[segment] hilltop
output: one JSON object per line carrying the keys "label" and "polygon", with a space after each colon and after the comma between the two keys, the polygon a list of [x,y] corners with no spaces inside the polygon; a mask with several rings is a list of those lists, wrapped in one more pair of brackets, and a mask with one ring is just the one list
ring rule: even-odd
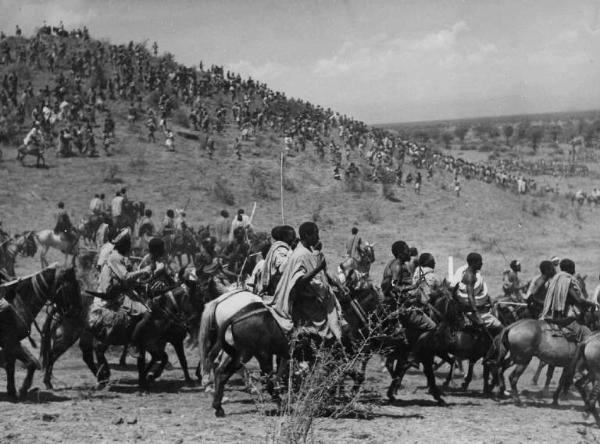
{"label": "hilltop", "polygon": [[[596,252],[600,242],[596,237],[595,211],[586,207],[579,209],[563,198],[520,196],[478,180],[464,180],[461,197],[455,196],[452,189],[452,173],[436,169],[432,180],[424,179],[420,196],[415,194],[412,186],[393,187],[394,199],[390,200],[379,183],[365,182],[358,193],[344,181],[335,180],[329,154],[323,161],[310,141],[304,150],[293,150],[286,158],[284,169],[284,222],[296,226],[306,219],[319,223],[330,267],[338,263],[351,227],[357,225],[364,240],[374,241],[377,260],[374,269],[375,280],[379,281],[384,264],[391,256],[389,249],[393,241],[403,239],[423,252],[430,251],[435,255],[439,268],[445,271],[447,256],[453,255],[458,265],[471,250],[481,251],[484,257],[484,270],[494,295],[500,293],[501,272],[507,267],[506,259],[517,258],[523,262],[525,275],[535,275],[538,261],[553,255],[573,257],[583,273],[597,273]],[[23,137],[31,119],[26,119],[9,145],[2,146],[4,160],[0,164],[0,212],[5,228],[13,232],[52,227],[56,202],[64,200],[76,221],[85,214],[92,194],[104,192],[110,200],[117,188],[127,187],[130,198],[146,201],[159,221],[167,208],[186,208],[189,222],[194,226],[212,223],[220,209],[251,211],[253,202],[258,202],[254,224],[264,232],[281,221],[280,200],[280,159],[286,133],[281,127],[266,125],[242,144],[242,161],[236,158],[233,147],[240,130],[233,120],[231,109],[233,102],[225,89],[211,91],[200,100],[212,119],[222,107],[227,115],[222,132],[211,132],[217,149],[212,160],[206,150],[206,132],[194,130],[189,120],[190,108],[184,98],[172,93],[168,83],[166,89],[178,103],[167,121],[175,134],[175,152],[168,152],[164,145],[164,136],[157,130],[157,143],[148,142],[143,118],[132,124],[127,121],[130,99],[105,100],[116,123],[112,156],[86,157],[57,158],[51,153],[47,154],[48,169],[24,168],[15,159],[15,141]],[[0,64],[0,77],[15,71],[31,82],[36,92],[62,71],[68,76],[69,64],[65,62],[51,74],[47,69],[24,63]],[[66,60],[91,48],[109,50],[109,43],[88,39],[44,35],[41,41],[66,45]],[[292,101],[279,94],[271,111],[287,118],[326,111],[300,101]],[[162,66],[174,73],[180,68],[169,54],[151,56],[151,50],[146,48],[149,66]],[[95,74],[83,79],[84,85],[89,85],[115,73],[114,65],[102,64]],[[142,91],[140,95],[144,109],[151,105],[159,113],[157,93]],[[14,49],[31,45],[31,39],[10,37],[7,43]],[[29,261],[19,260],[18,273],[30,271],[38,266],[37,258]],[[101,146],[102,114],[98,113],[95,131],[97,142]],[[447,151],[461,151],[454,141]],[[256,96],[250,107],[258,106],[261,100]],[[414,166],[406,165],[405,173],[416,171]],[[440,150],[447,149],[438,141],[432,141]],[[367,162],[357,160],[365,169]],[[340,144],[338,135],[331,138]]]}

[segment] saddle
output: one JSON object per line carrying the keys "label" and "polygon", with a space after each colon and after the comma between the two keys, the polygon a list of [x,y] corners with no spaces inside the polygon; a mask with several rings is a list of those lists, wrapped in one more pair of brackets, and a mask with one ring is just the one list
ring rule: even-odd
{"label": "saddle", "polygon": [[572,325],[575,321],[573,318],[565,318],[561,319],[543,319],[548,324],[550,332],[553,337],[564,337],[568,341],[577,343],[581,342],[584,338],[584,333],[582,328],[573,328]]}

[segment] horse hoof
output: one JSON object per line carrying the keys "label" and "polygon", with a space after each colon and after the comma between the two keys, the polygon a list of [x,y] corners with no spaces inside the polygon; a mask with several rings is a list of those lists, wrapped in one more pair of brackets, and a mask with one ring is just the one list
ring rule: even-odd
{"label": "horse hoof", "polygon": [[218,407],[220,408],[215,409],[215,416],[220,418],[225,417],[225,413],[222,407]]}
{"label": "horse hoof", "polygon": [[46,390],[50,390],[53,391],[54,389],[53,384],[49,382],[44,382]]}
{"label": "horse hoof", "polygon": [[27,398],[28,390],[26,389],[22,389],[20,390],[18,395],[19,399],[25,399]]}
{"label": "horse hoof", "polygon": [[437,399],[437,405],[440,407],[447,407],[448,405],[442,398],[438,398],[440,399]]}
{"label": "horse hoof", "polygon": [[461,390],[467,390],[468,388],[468,384],[466,383],[462,383],[461,386]]}

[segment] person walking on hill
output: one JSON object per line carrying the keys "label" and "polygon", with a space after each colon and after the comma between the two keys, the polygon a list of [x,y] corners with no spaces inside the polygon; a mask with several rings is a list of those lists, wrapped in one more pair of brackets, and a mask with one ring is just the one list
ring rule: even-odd
{"label": "person walking on hill", "polygon": [[111,212],[113,223],[116,228],[120,228],[122,211],[124,198],[121,194],[121,191],[117,191],[115,196],[112,200],[111,205]]}
{"label": "person walking on hill", "polygon": [[362,248],[362,240],[358,234],[359,231],[357,227],[353,227],[351,230],[351,235],[346,244],[346,254],[351,258],[357,261],[360,261]]}
{"label": "person walking on hill", "polygon": [[229,237],[231,222],[229,218],[229,214],[226,210],[222,210],[219,216],[215,222],[214,234],[218,245],[222,245],[228,241]]}

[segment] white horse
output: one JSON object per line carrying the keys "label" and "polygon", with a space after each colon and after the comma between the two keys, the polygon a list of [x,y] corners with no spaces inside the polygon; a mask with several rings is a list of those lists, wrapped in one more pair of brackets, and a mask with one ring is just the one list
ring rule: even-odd
{"label": "white horse", "polygon": [[72,264],[74,265],[75,258],[79,252],[79,240],[80,236],[79,231],[73,240],[67,240],[64,233],[59,234],[55,234],[52,229],[46,229],[40,231],[35,234],[36,239],[41,248],[40,257],[42,269],[48,267],[48,262],[46,258],[46,254],[51,247],[62,252],[65,256],[65,267],[67,266],[69,254],[72,256]]}

